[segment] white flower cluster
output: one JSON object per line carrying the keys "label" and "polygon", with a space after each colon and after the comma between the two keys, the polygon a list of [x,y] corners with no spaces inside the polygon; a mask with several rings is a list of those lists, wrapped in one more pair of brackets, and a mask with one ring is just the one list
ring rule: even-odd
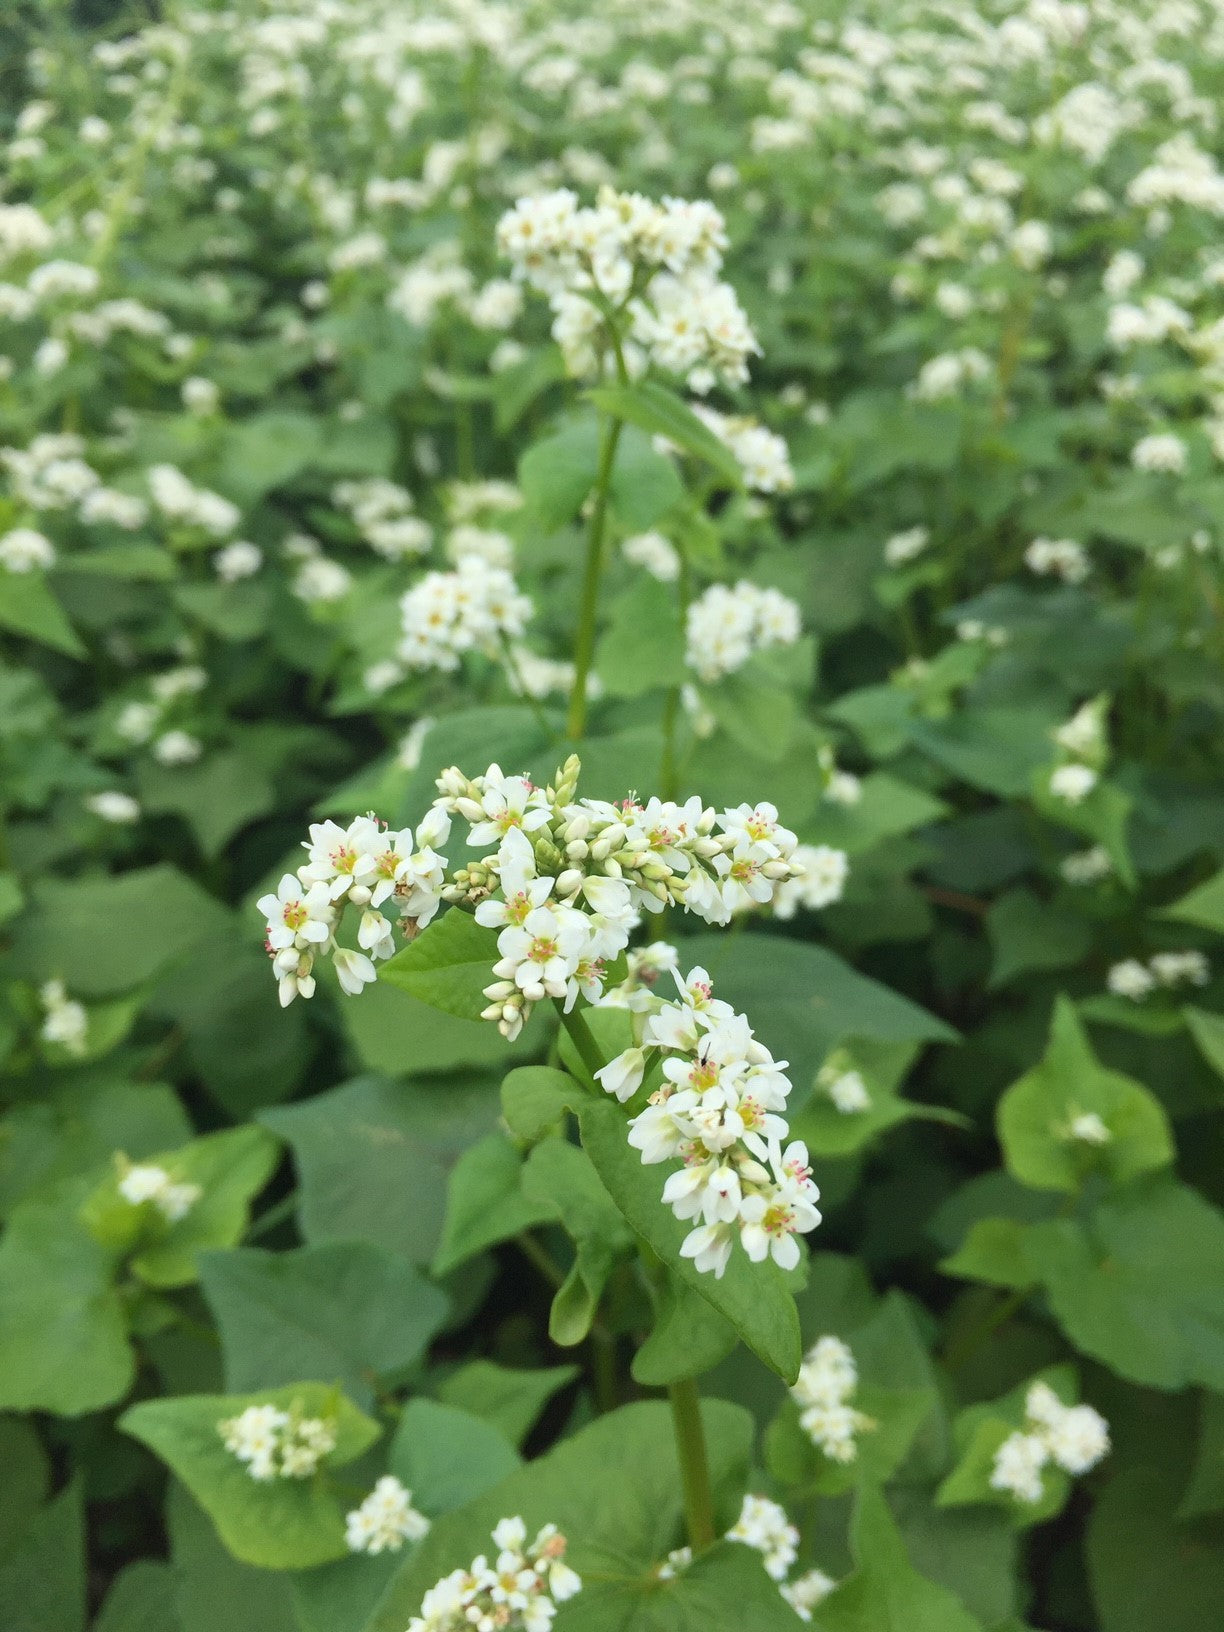
{"label": "white flower cluster", "polygon": [[497,231],[498,250],[513,264],[514,273],[547,295],[554,314],[553,332],[571,375],[588,376],[599,373],[627,337],[634,349],[633,362],[683,376],[692,390],[704,396],[717,382],[738,386],[748,379],[748,358],[761,349],[732,289],[717,277],[728,241],[722,216],[710,202],[666,198],[659,202],[603,187],[594,207],[581,208],[575,194],[566,189],[520,199],[500,220]]}
{"label": "white flower cluster", "polygon": [[332,491],[332,501],[350,516],[362,536],[378,554],[390,561],[427,554],[433,540],[433,532],[429,525],[413,513],[414,502],[411,494],[399,485],[384,478],[371,478],[361,481],[348,481],[337,484]]}
{"label": "white flower cluster", "polygon": [[1183,985],[1205,986],[1210,977],[1210,965],[1204,954],[1196,950],[1162,952],[1155,954],[1145,963],[1135,958],[1125,959],[1111,967],[1107,976],[1107,989],[1113,994],[1139,1003],[1159,987],[1170,989]]}
{"label": "white flower cluster", "polygon": [[884,560],[888,566],[900,566],[914,559],[925,551],[930,541],[930,530],[921,524],[889,536],[884,546]]}
{"label": "white flower cluster", "polygon": [[929,359],[922,367],[917,378],[908,389],[908,394],[917,401],[930,402],[945,401],[960,395],[968,386],[985,380],[993,371],[993,366],[988,357],[978,348],[968,347],[960,350],[941,354]]}
{"label": "white flower cluster", "polygon": [[1113,1141],[1113,1134],[1104,1119],[1096,1112],[1072,1111],[1064,1128],[1055,1130],[1068,1140],[1095,1147],[1101,1147]]}
{"label": "white flower cluster", "polygon": [[203,1194],[201,1186],[190,1182],[175,1182],[165,1169],[155,1164],[142,1164],[127,1165],[120,1178],[117,1186],[119,1195],[133,1207],[150,1202],[167,1223],[175,1223],[187,1216]]}
{"label": "white flower cluster", "polygon": [[399,1551],[406,1540],[421,1540],[430,1530],[430,1521],[412,1506],[412,1494],[394,1475],[385,1475],[378,1479],[372,1491],[359,1506],[346,1515],[346,1542],[351,1552],[376,1555],[385,1551]]}
{"label": "white flower cluster", "polygon": [[809,1349],[790,1393],[800,1407],[800,1424],[817,1448],[832,1461],[849,1465],[858,1455],[857,1436],[876,1427],[875,1421],[854,1407],[852,1400],[858,1384],[858,1371],[852,1352],[843,1341],[832,1335],[824,1335]]}
{"label": "white flower cluster", "polygon": [[313,1475],[321,1461],[336,1447],[336,1431],[331,1421],[302,1415],[296,1410],[286,1411],[271,1404],[249,1406],[236,1417],[219,1422],[218,1431],[227,1450],[246,1466],[251,1479],[262,1482],[280,1478],[305,1479]]}
{"label": "white flower cluster", "polygon": [[1138,470],[1149,473],[1177,475],[1184,473],[1188,460],[1188,449],[1183,439],[1173,432],[1156,432],[1141,438],[1131,450],[1131,464]]}
{"label": "white flower cluster", "polygon": [[821,910],[841,899],[849,873],[849,860],[845,852],[826,845],[815,846],[799,844],[790,857],[796,874],[779,884],[774,896],[773,907],[774,915],[781,920],[793,919],[800,908],[811,911]]}
{"label": "white flower cluster", "polygon": [[141,817],[141,808],[138,801],[129,794],[119,789],[107,789],[86,796],[82,802],[85,808],[104,821],[116,825],[130,825]]}
{"label": "white flower cluster", "polygon": [[476,555],[467,555],[452,572],[430,571],[401,598],[402,634],[399,656],[411,668],[456,671],[464,654],[478,649],[496,656],[498,640],[521,638],[532,612],[531,600],[519,591],[512,575],[503,568],[489,566]]}
{"label": "white flower cluster", "polygon": [[25,573],[36,570],[45,571],[55,564],[56,552],[50,540],[41,533],[31,528],[21,527],[8,530],[0,539],[0,567],[11,573]]}
{"label": "white flower cluster", "polygon": [[1079,585],[1088,577],[1091,565],[1086,551],[1078,542],[1069,539],[1053,540],[1038,537],[1027,547],[1024,557],[1025,563],[1034,574],[1041,576],[1053,576],[1070,585]]}
{"label": "white flower cluster", "polygon": [[1104,847],[1097,845],[1082,851],[1075,852],[1063,858],[1059,869],[1064,881],[1076,887],[1083,887],[1100,881],[1113,871],[1113,862]]}
{"label": "white flower cluster", "polygon": [[689,605],[686,622],[686,662],[704,682],[712,683],[744,666],[755,652],[779,645],[793,645],[802,633],[799,605],[779,591],[742,580],[735,585],[713,584]]}
{"label": "white flower cluster", "polygon": [[1018,1503],[1033,1505],[1044,1495],[1043,1470],[1051,1462],[1071,1475],[1082,1475],[1100,1462],[1110,1449],[1108,1423],[1095,1409],[1087,1405],[1065,1406],[1048,1384],[1038,1381],[1029,1388],[1025,1404],[1025,1428],[1012,1433],[996,1451],[990,1478],[991,1488],[1011,1495]]}
{"label": "white flower cluster", "polygon": [[679,554],[674,544],[662,534],[654,530],[626,537],[622,542],[621,550],[625,559],[642,568],[658,581],[666,583],[676,582],[679,577],[681,563]]}
{"label": "white flower cluster", "polygon": [[815,1078],[815,1089],[826,1095],[840,1114],[847,1115],[861,1114],[871,1108],[872,1098],[861,1073],[856,1067],[847,1049],[837,1049],[822,1065]]}
{"label": "white flower cluster", "polygon": [[82,1003],[69,997],[63,981],[54,979],[44,983],[38,993],[45,1012],[40,1034],[43,1041],[64,1047],[67,1052],[78,1057],[85,1053],[89,1014]]}
{"label": "white flower cluster", "polygon": [[161,463],[149,469],[147,480],[154,505],[166,520],[199,530],[215,538],[226,538],[236,530],[241,519],[241,513],[237,506],[217,493],[195,486],[176,466]]}
{"label": "white flower cluster", "polygon": [[794,485],[794,474],[786,441],[751,417],[724,415],[700,403],[693,403],[693,411],[730,450],[742,469],[745,485],[752,491],[769,494],[789,491]]}
{"label": "white flower cluster", "polygon": [[603,994],[605,962],[624,950],[642,912],[658,912],[670,904],[680,905],[710,923],[725,924],[735,912],[770,903],[778,884],[791,876],[795,836],[778,824],[775,807],[745,805],[718,813],[695,797],[682,804],[653,798],[643,804],[631,799],[618,803],[575,799],[580,762],[573,756],[558,773],[555,787],[539,788],[524,777],[507,777],[497,765],[471,781],[453,767],[437,779],[441,795],[434,807],[468,820],[472,846],[499,845],[495,856],[456,872],[445,898],[475,905],[478,922],[499,929],[497,962],[485,1017],[495,1021],[507,1037],[517,1036],[534,1003],[550,996],[572,1007],[580,993],[593,1003]]}
{"label": "white flower cluster", "polygon": [[568,1542],[553,1524],[544,1526],[529,1545],[522,1518],[503,1518],[491,1532],[497,1552],[493,1560],[480,1554],[467,1569],[457,1569],[426,1592],[419,1613],[411,1618],[406,1632],[548,1632],[559,1605],[574,1597],[582,1588],[581,1578],[564,1561]]}
{"label": "white flower cluster", "polygon": [[679,1249],[702,1272],[724,1275],[736,1238],[754,1263],[771,1257],[785,1269],[793,1269],[801,1257],[796,1235],[811,1231],[822,1221],[803,1143],[784,1144],[789,1130],[783,1117],[791,1087],[784,1068],[754,1036],[746,1018],[713,996],[707,972],[697,967],[683,980],[675,973],[680,1001],[661,1003],[645,1022],[642,1045],[626,1049],[596,1073],[603,1088],[624,1103],[640,1089],[648,1069],[648,1053],[662,1057],[663,1084],[651,1094],[648,1106],[630,1120],[629,1140],[647,1166],[680,1158],[684,1164],[665,1181],[661,1197],[681,1221],[697,1221]]}
{"label": "white flower cluster", "polygon": [[[282,1006],[315,993],[314,958],[331,954],[342,988],[352,996],[377,977],[373,962],[391,956],[395,949],[391,923],[378,908],[393,898],[400,916],[401,932],[409,937],[430,922],[441,904],[446,859],[433,848],[446,842],[451,824],[444,812],[434,808],[417,829],[389,830],[371,815],[356,818],[345,828],[330,820],[310,827],[310,840],[302,842],[310,858],[296,873],[283,875],[276,894],[263,895],[257,906],[267,919],[266,948],[271,956]],[[337,945],[334,933],[346,902],[361,911],[357,951]]]}
{"label": "white flower cluster", "polygon": [[[833,1591],[836,1584],[823,1570],[812,1569],[790,1580],[785,1579],[798,1554],[799,1532],[780,1505],[766,1497],[749,1493],[744,1496],[740,1514],[736,1522],[726,1533],[725,1539],[746,1545],[761,1553],[766,1571],[777,1584],[782,1595],[804,1622],[811,1620],[811,1611]],[[686,1546],[673,1551],[657,1572],[661,1580],[673,1579],[692,1563],[692,1549]]]}
{"label": "white flower cluster", "polygon": [[1107,718],[1108,699],[1099,697],[1084,704],[1053,733],[1055,742],[1068,758],[1066,762],[1057,766],[1049,777],[1048,788],[1052,796],[1070,805],[1079,805],[1096,787],[1108,756]]}

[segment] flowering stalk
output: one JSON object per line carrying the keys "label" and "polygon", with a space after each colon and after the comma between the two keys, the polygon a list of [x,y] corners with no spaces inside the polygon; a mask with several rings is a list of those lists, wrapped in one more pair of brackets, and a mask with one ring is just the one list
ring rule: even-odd
{"label": "flowering stalk", "polygon": [[713,1544],[716,1535],[707,1450],[700,1408],[700,1396],[695,1380],[690,1378],[671,1384],[668,1390],[672,1413],[674,1433],[684,1492],[686,1523],[690,1546],[697,1552]]}
{"label": "flowering stalk", "polygon": [[573,742],[579,742],[585,733],[587,709],[587,684],[595,649],[599,587],[603,564],[604,538],[612,472],[623,424],[621,419],[605,420],[588,533],[578,625],[574,650],[574,676],[567,717],[567,735]]}

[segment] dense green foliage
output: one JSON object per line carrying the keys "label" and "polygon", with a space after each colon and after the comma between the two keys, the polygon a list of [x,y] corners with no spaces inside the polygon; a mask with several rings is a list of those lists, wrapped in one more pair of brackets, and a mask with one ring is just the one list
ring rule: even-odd
{"label": "dense green foliage", "polygon": [[[582,6],[391,0],[169,0],[160,10],[16,5],[0,24],[7,61],[0,298],[0,1629],[28,1632],[404,1632],[430,1586],[483,1551],[499,1518],[561,1525],[585,1589],[559,1609],[556,1632],[766,1632],[802,1624],[749,1547],[701,1540],[732,1528],[747,1492],[780,1501],[799,1531],[797,1566],[839,1583],[804,1615],[821,1632],[1210,1632],[1224,1601],[1224,670],[1224,129],[1224,13],[1216,0],[931,4],[918,0]],[[625,1007],[589,1007],[571,1034],[547,1001],[509,1041],[484,1019],[497,935],[451,905],[351,997],[321,960],[314,997],[279,1006],[254,904],[299,864],[308,823],[376,812],[396,830],[421,822],[447,766],[552,782],[575,750],[585,798],[771,802],[807,853],[846,855],[845,887],[761,905],[714,929],[671,906],[635,938],[675,943],[790,1072],[790,1134],[806,1143],[824,1214],[795,1271],[736,1252],[719,1279],[679,1255],[686,1233],[590,1069],[632,1042]],[[589,205],[602,184],[653,198],[714,199],[729,238],[722,266],[761,348],[711,391],[622,330],[594,371],[498,251],[498,221],[519,199],[570,186]],[[403,649],[402,596],[465,558],[531,597],[521,626],[429,665]],[[1001,1447],[1035,1433],[1034,1396],[1107,1419],[1108,1455],[1046,1462],[1029,1500],[997,1480]],[[790,1392],[803,1351],[832,1335],[854,1356],[855,1456],[828,1455]],[[310,1477],[252,1478],[218,1429],[268,1403],[333,1435]],[[375,1557],[350,1553],[345,1519],[384,1474],[403,1481],[430,1534]],[[723,659],[711,588],[780,592],[801,624]],[[132,1163],[174,1186],[133,1201]],[[690,1487],[703,1423],[710,1499]]]}

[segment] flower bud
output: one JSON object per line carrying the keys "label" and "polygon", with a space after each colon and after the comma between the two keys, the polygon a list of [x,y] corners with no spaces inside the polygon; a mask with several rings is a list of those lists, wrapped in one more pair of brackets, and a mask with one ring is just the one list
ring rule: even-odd
{"label": "flower bud", "polygon": [[565,853],[568,859],[575,862],[585,860],[589,853],[589,845],[583,840],[577,839],[571,841],[567,844]]}
{"label": "flower bud", "polygon": [[569,868],[562,872],[556,881],[556,894],[563,899],[574,895],[582,885],[585,876],[579,868]]}

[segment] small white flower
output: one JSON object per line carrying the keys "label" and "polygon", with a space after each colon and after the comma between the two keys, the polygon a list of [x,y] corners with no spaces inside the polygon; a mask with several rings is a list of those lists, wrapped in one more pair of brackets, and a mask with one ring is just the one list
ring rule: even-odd
{"label": "small white flower", "polygon": [[30,528],[21,527],[9,531],[0,538],[0,566],[12,573],[24,574],[34,570],[45,571],[54,565],[57,557],[54,547],[44,535]]}
{"label": "small white flower", "polygon": [[1048,784],[1051,795],[1071,805],[1078,805],[1092,792],[1099,780],[1098,773],[1089,766],[1077,763],[1069,763],[1056,768],[1051,775]]}
{"label": "small white flower", "polygon": [[1102,1146],[1110,1142],[1114,1136],[1103,1120],[1096,1112],[1081,1112],[1072,1116],[1068,1128],[1069,1138],[1094,1146]]}
{"label": "small white flower", "polygon": [[394,1475],[385,1475],[377,1481],[372,1491],[358,1507],[346,1515],[346,1540],[350,1551],[378,1554],[384,1551],[399,1551],[406,1540],[419,1540],[429,1532],[430,1522],[412,1506],[412,1494]]}
{"label": "small white flower", "polygon": [[1149,995],[1156,985],[1156,979],[1148,968],[1137,959],[1126,959],[1111,967],[1107,976],[1107,987],[1111,993],[1137,1002]]}
{"label": "small white flower", "polygon": [[119,790],[107,790],[84,797],[83,803],[85,807],[103,820],[118,825],[129,825],[137,821],[141,814],[141,807],[133,797]]}
{"label": "small white flower", "polygon": [[1009,1435],[996,1452],[990,1478],[991,1488],[1011,1494],[1019,1502],[1030,1506],[1041,1500],[1045,1490],[1041,1474],[1050,1458],[1050,1453],[1044,1438],[1037,1434],[1016,1431]]}
{"label": "small white flower", "polygon": [[164,733],[155,740],[152,751],[158,762],[168,767],[180,766],[195,763],[200,757],[203,750],[200,741],[185,731],[176,729]]}

